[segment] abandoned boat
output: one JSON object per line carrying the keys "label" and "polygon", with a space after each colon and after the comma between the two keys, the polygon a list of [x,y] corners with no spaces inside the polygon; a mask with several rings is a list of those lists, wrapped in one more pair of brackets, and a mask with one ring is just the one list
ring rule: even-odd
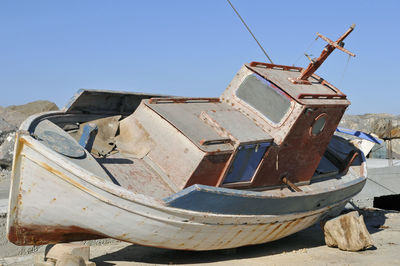
{"label": "abandoned boat", "polygon": [[242,67],[219,98],[185,98],[122,92],[81,90],[63,110],[35,115],[27,119],[21,126],[16,138],[7,226],[9,240],[18,245],[44,244],[109,237],[137,244],[175,249],[198,250],[223,249],[268,242],[293,234],[342,209],[347,202],[363,188],[366,180],[366,168],[364,155],[346,140],[333,135],[343,114],[350,103],[342,92],[314,73],[317,68],[336,47],[347,52],[341,45],[343,39],[351,32],[351,28],[335,42],[326,39],[328,44],[318,59],[311,62],[307,69],[296,67],[253,62]]}

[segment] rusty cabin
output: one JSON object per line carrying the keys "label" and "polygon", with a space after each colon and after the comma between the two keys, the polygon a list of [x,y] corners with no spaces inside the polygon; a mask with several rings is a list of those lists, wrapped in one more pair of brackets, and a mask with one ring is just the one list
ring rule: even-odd
{"label": "rusty cabin", "polygon": [[118,136],[120,151],[144,159],[163,172],[167,183],[179,190],[195,184],[240,188],[260,188],[275,187],[283,184],[282,177],[294,183],[305,184],[310,181],[343,114],[350,103],[342,92],[315,74],[308,78],[310,84],[296,84],[292,82],[301,72],[303,68],[253,62],[243,66],[219,98],[155,98],[143,100],[135,112],[120,123],[121,131],[125,134]]}

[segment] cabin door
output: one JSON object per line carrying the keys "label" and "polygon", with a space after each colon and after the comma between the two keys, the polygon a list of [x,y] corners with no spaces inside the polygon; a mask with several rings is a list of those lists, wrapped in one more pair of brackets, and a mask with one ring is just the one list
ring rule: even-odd
{"label": "cabin door", "polygon": [[233,161],[223,182],[223,184],[227,184],[241,182],[251,182],[252,179],[267,149],[271,143],[257,143],[255,144],[240,145]]}

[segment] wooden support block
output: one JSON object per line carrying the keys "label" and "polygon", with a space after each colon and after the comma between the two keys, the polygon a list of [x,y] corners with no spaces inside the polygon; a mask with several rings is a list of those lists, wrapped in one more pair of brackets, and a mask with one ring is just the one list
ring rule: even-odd
{"label": "wooden support block", "polygon": [[43,265],[44,266],[56,265],[59,266],[73,265],[86,266],[94,266],[95,263],[89,261],[90,257],[90,247],[85,245],[78,244],[72,243],[63,243],[61,244],[57,244],[53,246],[47,246],[49,247],[46,251],[43,261],[40,261],[40,259],[35,257],[35,266]]}

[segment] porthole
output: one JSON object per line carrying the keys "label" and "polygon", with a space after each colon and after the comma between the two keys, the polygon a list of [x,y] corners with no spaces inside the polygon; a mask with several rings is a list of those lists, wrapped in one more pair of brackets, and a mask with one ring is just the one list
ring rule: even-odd
{"label": "porthole", "polygon": [[326,124],[327,116],[325,113],[320,115],[316,118],[315,118],[314,122],[311,128],[311,135],[316,136],[320,134],[323,130]]}

